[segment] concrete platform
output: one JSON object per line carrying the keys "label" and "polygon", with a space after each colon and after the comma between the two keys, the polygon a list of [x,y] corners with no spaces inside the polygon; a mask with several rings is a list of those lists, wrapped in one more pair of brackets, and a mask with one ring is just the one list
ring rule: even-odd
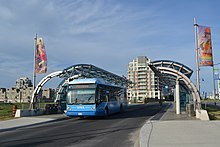
{"label": "concrete platform", "polygon": [[220,131],[220,121],[206,121],[186,120],[188,121],[180,120],[174,120],[170,121],[149,121],[145,124],[141,130],[140,147],[219,147],[220,145],[219,133]]}
{"label": "concrete platform", "polygon": [[139,137],[139,146],[142,147],[219,147],[220,145],[219,133],[220,131],[220,121],[202,121],[194,116],[195,117],[190,117],[184,112],[181,113],[183,114],[177,115],[175,112],[175,108],[172,102],[169,106],[169,108],[164,110],[165,111],[166,111],[160,120],[154,120],[152,119],[147,121],[143,127],[141,129]]}

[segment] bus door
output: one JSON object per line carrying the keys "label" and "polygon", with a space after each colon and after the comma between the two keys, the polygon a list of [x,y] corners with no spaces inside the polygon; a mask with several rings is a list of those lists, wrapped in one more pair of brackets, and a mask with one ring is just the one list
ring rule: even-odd
{"label": "bus door", "polygon": [[108,98],[109,100],[108,95],[106,92],[103,88],[99,87],[97,91],[97,95],[96,106],[99,107],[105,108],[107,106],[108,108],[107,103],[108,105]]}
{"label": "bus door", "polygon": [[114,92],[115,91],[111,91],[109,95],[109,101],[112,113],[118,112],[119,110],[119,106],[120,108],[118,101]]}
{"label": "bus door", "polygon": [[111,91],[104,89],[106,90],[103,90],[101,98],[101,102],[105,103],[105,107],[107,107],[109,112],[109,114],[116,112],[115,111],[115,107],[116,105],[115,101],[116,102],[114,98],[112,96]]}

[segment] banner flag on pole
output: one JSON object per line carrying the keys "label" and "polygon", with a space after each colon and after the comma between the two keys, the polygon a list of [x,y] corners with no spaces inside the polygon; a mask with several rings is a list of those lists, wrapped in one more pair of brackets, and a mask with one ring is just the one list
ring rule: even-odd
{"label": "banner flag on pole", "polygon": [[198,44],[199,52],[200,66],[213,66],[212,47],[211,38],[211,32],[210,27],[202,26],[198,26]]}
{"label": "banner flag on pole", "polygon": [[35,61],[35,73],[39,74],[44,73],[48,72],[47,71],[47,59],[45,50],[45,46],[44,43],[43,38],[37,38],[36,44],[36,48]]}
{"label": "banner flag on pole", "polygon": [[214,69],[214,80],[219,80],[219,69]]}

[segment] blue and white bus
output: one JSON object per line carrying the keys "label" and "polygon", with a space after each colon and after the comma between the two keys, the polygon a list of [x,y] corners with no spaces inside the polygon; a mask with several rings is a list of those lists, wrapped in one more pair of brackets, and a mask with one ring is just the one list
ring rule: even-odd
{"label": "blue and white bus", "polygon": [[102,79],[96,78],[89,78],[85,79],[74,79],[73,81],[69,82],[67,93],[67,102],[66,115],[71,117],[76,116],[80,117],[89,116],[107,116],[114,113],[121,112],[127,107],[127,101],[126,88],[110,84]]}

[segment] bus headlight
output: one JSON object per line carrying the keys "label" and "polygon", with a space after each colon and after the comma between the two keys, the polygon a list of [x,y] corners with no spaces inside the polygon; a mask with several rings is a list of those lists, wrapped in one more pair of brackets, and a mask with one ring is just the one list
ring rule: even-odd
{"label": "bus headlight", "polygon": [[67,109],[65,110],[70,111],[71,109],[71,107],[67,107]]}
{"label": "bus headlight", "polygon": [[92,108],[90,109],[95,110],[96,108],[96,106],[92,106]]}

